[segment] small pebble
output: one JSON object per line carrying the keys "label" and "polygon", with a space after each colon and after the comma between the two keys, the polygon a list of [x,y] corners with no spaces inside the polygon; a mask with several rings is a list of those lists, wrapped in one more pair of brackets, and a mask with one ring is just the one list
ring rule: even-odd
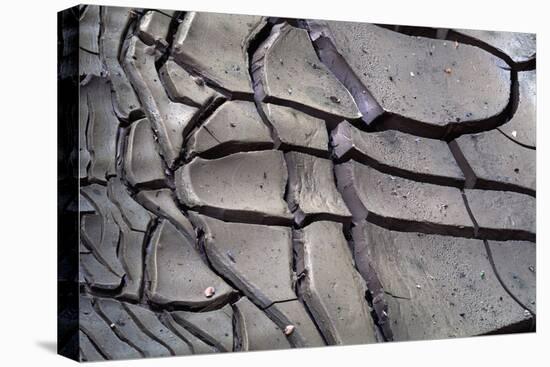
{"label": "small pebble", "polygon": [[295,328],[295,326],[293,325],[287,325],[284,330],[284,334],[288,336],[292,334]]}
{"label": "small pebble", "polygon": [[207,287],[204,292],[205,297],[207,298],[211,298],[215,293],[215,288],[213,287]]}
{"label": "small pebble", "polygon": [[338,104],[340,103],[340,99],[338,97],[334,96],[330,96],[330,100],[335,103],[339,103]]}
{"label": "small pebble", "polygon": [[444,72],[448,74],[451,74],[452,70],[451,68],[446,68],[445,70],[444,68]]}

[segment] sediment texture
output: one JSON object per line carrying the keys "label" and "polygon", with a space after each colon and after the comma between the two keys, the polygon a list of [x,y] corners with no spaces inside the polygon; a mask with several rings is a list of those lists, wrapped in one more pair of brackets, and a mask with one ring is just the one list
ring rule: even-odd
{"label": "sediment texture", "polygon": [[80,274],[80,324],[74,335],[83,361],[258,350],[442,338],[534,330],[536,317],[535,218],[535,75],[531,37],[454,31],[444,39],[418,37],[375,25],[172,11],[89,6],[81,8],[79,166],[73,173],[80,182]]}

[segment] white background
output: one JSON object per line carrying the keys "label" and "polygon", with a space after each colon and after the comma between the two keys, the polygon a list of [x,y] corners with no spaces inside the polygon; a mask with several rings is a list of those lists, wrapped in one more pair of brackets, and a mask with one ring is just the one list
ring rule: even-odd
{"label": "white background", "polygon": [[[2,3],[0,50],[0,86],[1,90],[0,129],[0,273],[0,365],[63,366],[74,363],[55,354],[56,318],[56,12],[76,3],[68,1],[50,1],[8,0]],[[350,347],[337,347],[279,352],[246,353],[133,361],[111,362],[119,366],[175,366],[185,364],[198,364],[202,367],[238,363],[244,366],[311,366],[316,364],[376,366],[411,365],[439,366],[539,366],[550,345],[546,313],[549,282],[544,264],[548,264],[548,207],[548,161],[548,147],[543,143],[547,140],[550,121],[544,119],[544,88],[548,81],[548,46],[550,14],[543,1],[440,1],[342,0],[335,1],[277,0],[192,0],[182,1],[136,0],[132,1],[108,1],[104,4],[223,12],[387,23],[536,32],[538,44],[538,164],[538,265],[538,330],[537,334],[423,342],[412,342]]]}

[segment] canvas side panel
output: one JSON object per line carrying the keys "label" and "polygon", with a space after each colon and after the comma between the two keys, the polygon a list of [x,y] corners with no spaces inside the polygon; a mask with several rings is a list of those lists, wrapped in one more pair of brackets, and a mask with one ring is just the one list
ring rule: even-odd
{"label": "canvas side panel", "polygon": [[71,8],[58,12],[58,85],[57,95],[58,121],[57,129],[58,145],[58,207],[57,211],[58,225],[58,273],[57,277],[58,291],[58,330],[57,339],[58,353],[66,357],[76,360],[78,355],[78,233],[78,170],[79,135],[78,122],[78,18],[79,8],[76,6]]}

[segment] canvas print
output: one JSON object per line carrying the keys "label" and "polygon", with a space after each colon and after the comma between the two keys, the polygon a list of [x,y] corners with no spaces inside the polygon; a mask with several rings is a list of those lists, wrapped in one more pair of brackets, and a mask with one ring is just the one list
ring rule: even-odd
{"label": "canvas print", "polygon": [[535,34],[438,28],[152,9],[81,5],[58,13],[59,201],[59,353],[81,361],[91,361],[439,339],[536,331],[536,41]]}

